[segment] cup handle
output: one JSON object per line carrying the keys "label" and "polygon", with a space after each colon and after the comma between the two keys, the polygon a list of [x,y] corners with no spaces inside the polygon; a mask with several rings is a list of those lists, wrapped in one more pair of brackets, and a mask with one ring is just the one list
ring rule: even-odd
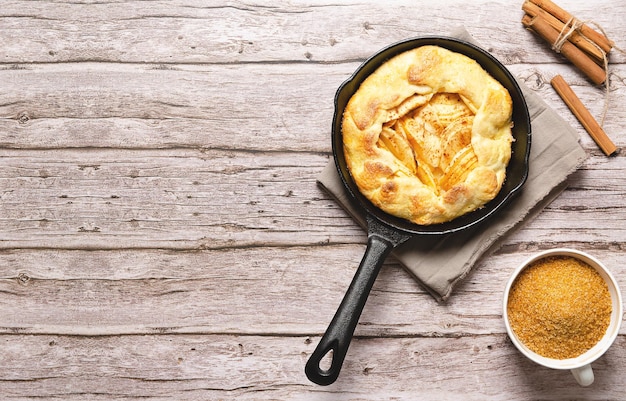
{"label": "cup handle", "polygon": [[591,385],[594,381],[594,374],[590,364],[577,368],[571,370],[571,372],[578,383],[580,385],[584,387]]}

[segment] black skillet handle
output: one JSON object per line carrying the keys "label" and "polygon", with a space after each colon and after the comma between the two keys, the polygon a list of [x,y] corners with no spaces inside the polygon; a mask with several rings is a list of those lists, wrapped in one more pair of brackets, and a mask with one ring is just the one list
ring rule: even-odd
{"label": "black skillet handle", "polygon": [[[368,241],[365,253],[358,269],[340,305],[321,340],[309,359],[305,367],[305,372],[310,381],[320,385],[330,385],[337,379],[358,321],[371,289],[381,267],[386,257],[395,247],[408,239],[409,235],[395,231],[368,216]],[[331,361],[330,367],[326,369],[321,368],[320,364],[327,354]]]}

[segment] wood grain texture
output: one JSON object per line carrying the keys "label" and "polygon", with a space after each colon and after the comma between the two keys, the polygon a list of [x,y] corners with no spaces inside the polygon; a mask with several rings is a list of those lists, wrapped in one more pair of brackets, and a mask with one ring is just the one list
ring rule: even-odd
{"label": "wood grain texture", "polygon": [[[521,62],[552,62],[560,58],[546,51],[534,51],[527,43],[542,43],[521,27],[522,5],[503,0],[475,4],[457,0],[447,0],[442,3],[429,1],[419,5],[405,0],[381,3],[343,2],[339,5],[317,1],[267,4],[262,2],[151,1],[149,7],[143,1],[71,2],[56,4],[44,1],[31,2],[7,1],[1,12],[6,29],[2,34],[2,42],[10,44],[4,56],[4,63],[107,61],[126,63],[180,64],[187,63],[212,63],[307,62],[340,62],[365,59],[374,51],[391,43],[412,36],[449,33],[452,28],[463,25],[507,64]],[[570,10],[582,19],[591,19],[608,28],[609,36],[615,38],[625,37],[626,32],[621,19],[621,10],[616,11],[613,1],[605,0],[591,3],[573,1]]]}
{"label": "wood grain texture", "polygon": [[[5,251],[0,254],[0,290],[3,314],[0,318],[0,333],[103,335],[170,333],[273,335],[317,335],[324,331],[353,275],[363,251],[361,244],[319,247],[265,248],[191,251],[153,250],[100,251],[48,250],[36,252],[25,250]],[[503,333],[501,302],[505,281],[521,260],[551,245],[526,243],[513,251],[513,245],[485,259],[457,289],[454,297],[445,304],[438,304],[398,265],[390,260],[380,274],[360,320],[357,336],[401,336],[448,337]],[[614,271],[618,282],[626,282],[626,276],[619,269],[621,246],[614,245],[590,251]],[[160,311],[157,319],[151,312],[156,309]],[[326,260],[333,260],[333,266],[325,265]],[[581,247],[579,243],[560,244]]]}
{"label": "wood grain texture", "polygon": [[[186,148],[258,151],[330,152],[330,127],[334,110],[333,97],[338,87],[358,66],[357,61],[337,64],[239,64],[226,67],[185,65],[164,68],[152,65],[101,63],[59,63],[0,68],[0,80],[4,83],[0,102],[0,146],[7,148],[23,149],[90,148],[139,149]],[[569,65],[549,65],[540,69],[533,65],[523,64],[509,67],[516,76],[558,110],[576,128],[580,125],[550,86],[550,78],[559,73],[566,78],[580,97],[585,98],[593,116],[602,116],[605,94],[602,88],[593,87]],[[612,81],[609,104],[617,104],[624,95],[625,64],[611,65]],[[618,108],[610,107],[606,115],[605,130],[615,137],[626,120]],[[580,132],[588,148],[596,150],[585,131],[581,127]],[[279,95],[281,101],[271,101]]]}
{"label": "wood grain texture", "polygon": [[618,367],[624,364],[624,357],[614,350],[625,345],[622,336],[610,351],[594,365],[597,377],[594,387],[579,388],[569,372],[539,368],[521,356],[503,335],[477,336],[454,338],[355,338],[351,348],[351,357],[346,362],[342,371],[344,379],[328,387],[320,387],[307,382],[301,371],[318,338],[312,337],[288,337],[167,335],[112,337],[74,337],[45,335],[24,337],[18,342],[12,341],[12,336],[0,336],[4,351],[0,356],[4,397],[18,400],[42,398],[105,400],[113,398],[162,400],[231,399],[243,400],[322,399],[380,400],[449,399],[486,400],[521,399],[542,399],[549,393],[552,400],[605,400],[608,389],[618,396],[626,390]]}
{"label": "wood grain texture", "polygon": [[[562,74],[595,117],[603,115],[605,93],[521,25],[521,1],[437,1],[347,2],[133,1],[37,1],[4,1],[0,10],[0,339],[0,393],[3,399],[296,400],[458,400],[621,400],[626,390],[621,378],[626,358],[626,330],[623,326],[614,347],[594,364],[596,383],[586,390],[576,386],[570,373],[540,368],[523,358],[508,341],[502,320],[501,297],[508,275],[524,259],[541,250],[564,245],[587,251],[605,262],[623,288],[626,284],[626,191],[624,154],[606,158],[549,85],[552,76]],[[371,54],[397,40],[425,34],[447,34],[461,25],[577,130],[588,158],[568,180],[568,189],[534,219],[509,236],[499,249],[479,260],[448,302],[439,305],[392,257],[385,263],[363,312],[339,380],[330,387],[318,387],[307,381],[302,369],[342,298],[364,251],[366,234],[316,183],[317,176],[331,159],[330,130],[336,88]],[[611,52],[609,102],[604,129],[619,148],[626,145],[626,55]],[[561,0],[558,4],[580,18],[597,21],[624,49],[626,6],[612,1]]]}

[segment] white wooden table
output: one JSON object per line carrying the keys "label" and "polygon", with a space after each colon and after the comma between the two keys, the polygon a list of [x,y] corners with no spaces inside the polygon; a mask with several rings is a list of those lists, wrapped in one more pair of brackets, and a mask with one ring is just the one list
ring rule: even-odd
{"label": "white wooden table", "polygon": [[[563,75],[595,116],[602,114],[605,93],[521,25],[521,1],[474,1],[458,0],[326,2],[200,1],[1,1],[0,10],[0,399],[351,400],[571,400],[623,400],[626,393],[626,327],[608,353],[595,363],[596,381],[590,388],[578,388],[569,372],[546,370],[521,357],[506,336],[501,314],[501,298],[506,279],[517,264],[539,250],[560,246],[577,247],[603,260],[626,289],[626,157],[605,157],[548,84],[556,73]],[[302,369],[339,304],[364,251],[365,233],[316,184],[316,178],[331,157],[330,130],[335,90],[369,55],[398,40],[419,35],[446,34],[461,25],[579,131],[588,159],[569,180],[569,188],[536,218],[507,239],[502,247],[476,265],[446,304],[439,304],[392,259],[385,264],[363,313],[338,381],[323,388],[308,382]],[[626,3],[622,0],[559,0],[558,4],[583,20],[594,19],[622,47],[626,47]],[[614,51],[611,55],[610,107],[603,126],[618,146],[626,145],[626,56]]]}

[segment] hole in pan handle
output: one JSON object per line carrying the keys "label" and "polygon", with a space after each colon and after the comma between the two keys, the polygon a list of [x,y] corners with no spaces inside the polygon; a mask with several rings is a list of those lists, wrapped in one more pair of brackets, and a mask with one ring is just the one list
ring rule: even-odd
{"label": "hole in pan handle", "polygon": [[[310,381],[320,385],[330,385],[337,379],[358,321],[374,282],[387,255],[397,246],[408,240],[411,236],[387,226],[368,215],[367,219],[368,227],[368,239],[366,251],[346,293],[327,329],[305,366],[305,372]],[[320,366],[327,356],[331,358],[330,367],[325,369]]]}

